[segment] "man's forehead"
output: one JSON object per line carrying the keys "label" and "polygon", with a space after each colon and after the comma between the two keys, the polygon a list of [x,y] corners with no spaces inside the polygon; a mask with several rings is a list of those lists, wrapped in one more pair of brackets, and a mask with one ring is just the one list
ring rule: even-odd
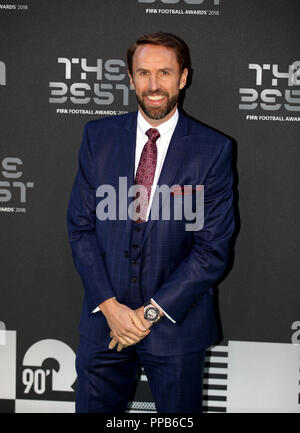
{"label": "man's forehead", "polygon": [[178,64],[176,55],[175,51],[171,48],[166,47],[158,45],[144,44],[146,45],[141,45],[137,47],[133,57],[133,63],[134,67],[144,67],[148,66],[155,65],[166,67],[176,67]]}

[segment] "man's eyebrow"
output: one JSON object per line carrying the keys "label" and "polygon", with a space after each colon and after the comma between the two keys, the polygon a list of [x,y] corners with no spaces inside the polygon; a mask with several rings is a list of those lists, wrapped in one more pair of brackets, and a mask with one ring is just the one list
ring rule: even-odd
{"label": "man's eyebrow", "polygon": [[147,69],[143,68],[139,68],[135,70],[135,72],[148,71]]}
{"label": "man's eyebrow", "polygon": [[[163,68],[165,67],[161,68],[160,67],[159,71],[174,71],[174,69],[169,67],[167,67]],[[142,72],[146,71],[149,72],[149,70],[145,68],[139,68],[134,71],[136,72]]]}

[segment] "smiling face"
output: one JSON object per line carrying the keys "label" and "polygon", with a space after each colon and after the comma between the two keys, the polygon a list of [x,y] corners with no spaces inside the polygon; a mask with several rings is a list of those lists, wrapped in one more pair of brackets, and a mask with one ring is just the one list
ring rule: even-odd
{"label": "smiling face", "polygon": [[137,47],[133,57],[132,66],[132,74],[129,74],[131,84],[135,90],[137,99],[141,113],[146,120],[153,126],[157,126],[172,117],[177,107],[180,90],[186,85],[188,70],[184,69],[181,73],[175,51],[171,48],[157,45],[145,44]]}

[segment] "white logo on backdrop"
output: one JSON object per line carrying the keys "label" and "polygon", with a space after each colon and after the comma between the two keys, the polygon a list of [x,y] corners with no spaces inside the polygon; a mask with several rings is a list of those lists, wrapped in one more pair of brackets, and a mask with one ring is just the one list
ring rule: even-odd
{"label": "white logo on backdrop", "polygon": [[[60,66],[60,73],[63,77],[63,81],[53,81],[49,82],[50,92],[49,104],[59,104],[61,108],[56,109],[58,114],[121,114],[125,111],[115,110],[113,105],[117,103],[118,107],[128,108],[130,92],[131,88],[127,74],[127,67],[125,61],[121,59],[104,59],[100,58],[92,60],[94,64],[86,58],[72,58],[60,57],[56,60]],[[79,109],[78,107],[86,107],[87,103],[106,108],[106,111]],[[73,108],[64,108],[63,104],[72,103]]]}
{"label": "white logo on backdrop", "polygon": [[6,66],[4,62],[2,61],[0,61],[0,85],[6,85]]}
{"label": "white logo on backdrop", "polygon": [[[215,15],[215,16],[220,14],[219,8],[220,4],[220,0],[138,0],[139,4],[147,6],[144,13],[148,14],[179,15],[191,15],[208,16]],[[202,9],[198,9],[192,8],[196,6],[201,6]],[[166,6],[173,6],[173,8],[166,8]],[[147,7],[151,5],[151,8]]]}
{"label": "white logo on backdrop", "polygon": [[[2,170],[1,172],[2,176],[5,180],[0,181],[0,212],[9,212],[22,213],[26,212],[26,207],[16,207],[10,206],[11,202],[21,204],[25,204],[27,200],[27,190],[34,187],[34,182],[21,182],[20,179],[23,175],[23,171],[21,171],[21,166],[23,165],[23,161],[17,157],[5,157],[2,161]],[[1,206],[2,203],[5,203],[5,206]]]}
{"label": "white logo on backdrop", "polygon": [[[239,109],[255,113],[247,115],[247,120],[280,120],[295,121],[300,120],[300,116],[296,117],[294,115],[300,113],[300,61],[295,61],[288,65],[286,73],[278,64],[261,64],[250,63],[248,67],[251,83],[249,87],[243,87],[239,89],[240,98]],[[279,113],[287,112],[294,116],[280,117]],[[256,115],[254,110],[261,109],[264,113],[260,116]],[[267,117],[272,114],[271,118]]]}

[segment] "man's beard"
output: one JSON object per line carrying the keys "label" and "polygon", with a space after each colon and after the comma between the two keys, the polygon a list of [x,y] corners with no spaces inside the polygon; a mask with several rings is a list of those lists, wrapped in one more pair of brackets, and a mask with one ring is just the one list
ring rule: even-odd
{"label": "man's beard", "polygon": [[[168,115],[176,105],[178,102],[179,97],[179,93],[170,98],[168,94],[164,92],[158,91],[154,91],[156,92],[146,92],[142,95],[141,99],[138,95],[136,95],[137,101],[140,106],[144,112],[149,118],[154,120],[158,120],[162,119]],[[151,107],[145,105],[147,104],[144,103],[142,98],[147,97],[145,96],[150,96],[152,95],[162,95],[166,97],[167,99],[166,103],[161,107]]]}

